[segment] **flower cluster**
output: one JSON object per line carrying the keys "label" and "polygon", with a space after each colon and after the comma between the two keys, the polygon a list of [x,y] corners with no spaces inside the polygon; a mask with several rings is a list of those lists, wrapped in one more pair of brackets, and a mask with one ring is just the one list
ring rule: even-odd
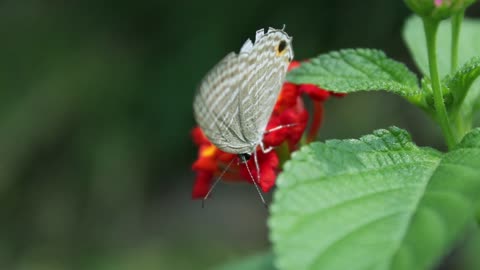
{"label": "flower cluster", "polygon": [[[259,147],[256,152],[260,171],[257,170],[252,157],[247,163],[255,180],[260,178],[258,184],[263,191],[267,192],[274,186],[276,177],[279,171],[280,160],[286,160],[291,152],[297,149],[309,122],[309,114],[301,97],[305,93],[313,102],[313,114],[308,131],[305,137],[305,143],[314,140],[321,125],[323,114],[323,103],[331,96],[343,96],[343,94],[333,93],[310,84],[298,85],[286,82],[283,86],[276,103],[271,117],[266,128],[266,132],[263,138],[264,147],[273,147],[277,149],[283,149],[283,151],[271,151],[265,154]],[[204,198],[216,177],[223,172],[222,181],[241,181],[253,183],[245,165],[234,161],[226,172],[226,167],[233,159],[237,158],[237,154],[226,153],[220,150],[211,143],[198,126],[192,130],[192,138],[198,149],[198,157],[191,168],[197,173],[192,193],[192,198],[197,199]],[[288,69],[290,70],[299,66],[300,62],[292,62]],[[281,126],[285,127],[270,132],[268,131]]]}

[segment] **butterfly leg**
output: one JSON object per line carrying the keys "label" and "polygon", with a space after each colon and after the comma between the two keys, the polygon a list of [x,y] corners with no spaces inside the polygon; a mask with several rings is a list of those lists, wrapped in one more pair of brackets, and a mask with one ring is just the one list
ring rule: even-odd
{"label": "butterfly leg", "polygon": [[[265,131],[264,135],[281,129],[286,128],[292,127],[297,125],[296,123],[292,123],[294,124],[281,125],[274,128],[270,129],[266,131]],[[271,151],[273,148],[274,147],[269,147],[265,149],[263,142],[260,142],[260,146],[263,152],[263,153],[267,153]]]}
{"label": "butterfly leg", "polygon": [[[264,148],[266,147],[264,146],[263,142],[259,142],[261,143],[259,144],[261,149],[263,153],[267,153],[271,151],[273,148],[273,147]],[[256,159],[256,153],[255,151],[255,156],[254,156]]]}
{"label": "butterfly leg", "polygon": [[286,128],[292,127],[298,125],[295,123],[291,124],[283,125],[280,125],[274,128],[268,130],[264,132],[264,135],[281,129]]}

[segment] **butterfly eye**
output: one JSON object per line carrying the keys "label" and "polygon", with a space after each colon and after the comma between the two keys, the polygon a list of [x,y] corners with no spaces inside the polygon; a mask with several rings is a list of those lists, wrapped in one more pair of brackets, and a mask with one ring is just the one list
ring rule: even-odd
{"label": "butterfly eye", "polygon": [[285,51],[287,45],[286,41],[283,40],[281,41],[280,42],[276,48],[277,57],[278,56],[284,55]]}

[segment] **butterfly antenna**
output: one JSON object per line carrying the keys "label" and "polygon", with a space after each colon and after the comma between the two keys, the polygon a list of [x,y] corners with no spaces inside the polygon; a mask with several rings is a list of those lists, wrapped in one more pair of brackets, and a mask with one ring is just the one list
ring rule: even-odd
{"label": "butterfly antenna", "polygon": [[235,156],[228,164],[224,170],[222,172],[217,178],[213,184],[210,188],[207,193],[202,200],[202,208],[204,208],[205,202],[206,201],[213,190],[218,183],[229,168],[234,160],[235,160]]}
{"label": "butterfly antenna", "polygon": [[[244,163],[255,187],[261,200],[264,207],[268,209],[268,205],[267,205],[263,196],[258,185],[253,176],[247,163],[247,161],[244,156],[241,156],[243,164]],[[258,162],[256,152],[254,152],[254,158],[255,164],[257,169],[258,181],[260,181],[260,174]]]}

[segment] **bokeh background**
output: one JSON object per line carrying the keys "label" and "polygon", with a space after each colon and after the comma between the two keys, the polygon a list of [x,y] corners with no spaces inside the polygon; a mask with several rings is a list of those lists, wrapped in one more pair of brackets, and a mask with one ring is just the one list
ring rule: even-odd
{"label": "bokeh background", "polygon": [[[357,47],[378,48],[416,70],[401,39],[401,28],[409,12],[402,1],[391,0],[299,1],[269,1],[247,0],[233,2],[220,0],[192,1],[118,1],[2,0],[0,8],[0,269],[204,269],[269,248],[266,224],[267,212],[261,205],[253,187],[249,185],[221,184],[205,209],[189,198],[194,175],[190,167],[197,153],[190,139],[190,131],[194,124],[191,105],[196,87],[204,74],[228,52],[239,49],[247,37],[253,38],[257,29],[270,26],[281,28],[285,23],[287,32],[294,37],[295,56],[300,61],[331,50]],[[420,111],[394,95],[379,93],[361,93],[328,101],[320,139],[357,137],[376,129],[395,125],[409,130],[418,144],[444,148],[438,128]],[[471,16],[480,17],[478,3],[468,11]]]}

